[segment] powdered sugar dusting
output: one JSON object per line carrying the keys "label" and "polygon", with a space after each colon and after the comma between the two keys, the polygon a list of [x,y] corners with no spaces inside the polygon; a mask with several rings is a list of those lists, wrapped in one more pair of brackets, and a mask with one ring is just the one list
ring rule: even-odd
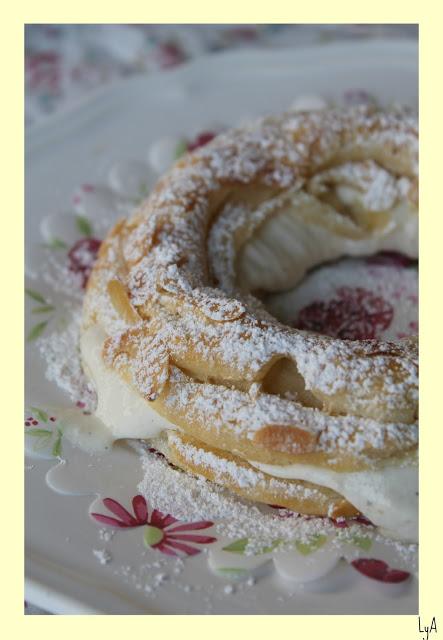
{"label": "powdered sugar dusting", "polygon": [[[141,443],[134,443],[142,458],[144,476],[138,488],[143,495],[147,496],[154,507],[171,514],[179,519],[196,520],[223,520],[229,517],[229,522],[216,523],[218,534],[230,537],[250,537],[252,541],[268,544],[277,538],[282,537],[288,540],[309,535],[320,530],[333,530],[333,526],[325,519],[297,519],[297,526],[294,519],[286,519],[265,511],[266,508],[236,497],[225,489],[202,478],[189,475],[170,467],[165,460],[152,453]],[[154,440],[153,445],[161,449],[162,443]],[[250,478],[245,482],[250,482],[254,474],[260,476],[253,471]]]}
{"label": "powdered sugar dusting", "polygon": [[[332,535],[336,530],[337,523],[328,518],[304,517],[283,509],[271,508],[236,497],[226,489],[201,477],[190,475],[170,466],[165,459],[151,449],[152,444],[159,450],[165,450],[166,444],[160,437],[148,445],[135,441],[131,444],[139,452],[142,461],[144,476],[138,487],[139,492],[148,498],[152,506],[179,519],[192,520],[214,520],[217,534],[231,539],[248,538],[245,554],[254,554],[264,547],[270,545],[278,539],[281,543],[279,549],[283,550],[294,541],[310,540],[314,535]],[[359,535],[394,546],[410,566],[416,563],[417,545],[399,542],[380,536],[376,528],[363,526],[356,521],[348,520],[346,528],[340,528],[340,537],[342,541],[350,540]],[[204,461],[224,474],[229,467],[202,452],[198,461]],[[241,470],[230,468],[237,478]],[[249,474],[244,478],[247,484],[253,479]]]}
{"label": "powdered sugar dusting", "polygon": [[[343,226],[375,240],[372,228],[382,207],[393,211],[400,200],[409,201],[404,216],[414,217],[414,191],[408,187],[417,177],[417,132],[413,118],[395,113],[382,113],[369,107],[349,110],[288,114],[263,120],[219,136],[204,147],[178,161],[128,223],[118,226],[104,248],[85,304],[87,321],[98,320],[113,337],[108,350],[108,361],[130,375],[140,392],[150,399],[158,398],[192,412],[197,400],[190,405],[175,395],[177,388],[166,386],[173,365],[187,369],[192,388],[193,377],[211,378],[214,397],[223,384],[242,393],[245,386],[260,382],[271,362],[285,358],[293,362],[307,389],[322,407],[325,416],[320,419],[315,412],[305,409],[304,429],[311,418],[310,430],[316,433],[321,421],[331,423],[329,414],[348,414],[353,431],[337,427],[318,439],[319,447],[353,446],[357,452],[370,442],[375,448],[385,447],[387,437],[400,449],[416,439],[417,363],[411,344],[342,342],[280,326],[254,297],[237,289],[235,282],[235,260],[240,245],[264,222],[304,188],[321,194],[333,184],[352,210],[353,223]],[[104,293],[110,270],[122,282],[141,319],[139,330],[127,330],[110,321],[115,309]],[[207,419],[217,419],[209,410],[218,405],[207,384],[201,387],[205,397]],[[365,437],[361,433],[361,418],[374,420]],[[132,357],[119,358],[129,341]],[[399,223],[392,212],[390,231]],[[304,409],[297,405],[293,411],[298,414]],[[277,397],[273,402],[276,406],[284,401]],[[348,220],[346,210],[339,215]]]}
{"label": "powdered sugar dusting", "polygon": [[95,407],[96,401],[95,390],[82,369],[79,346],[80,342],[81,308],[73,309],[69,322],[64,328],[54,331],[47,337],[42,337],[38,342],[40,353],[46,363],[46,376],[48,380],[54,382],[76,403],[81,401],[86,410],[91,410]]}
{"label": "powdered sugar dusting", "polygon": [[404,176],[398,178],[381,167],[375,162],[371,160],[359,163],[355,162],[346,163],[319,173],[310,180],[308,190],[312,193],[320,196],[328,191],[333,184],[342,202],[373,212],[387,211],[393,207],[400,197],[407,194],[411,186],[410,180]]}
{"label": "powdered sugar dusting", "polygon": [[418,425],[409,425],[407,430],[402,423],[380,423],[374,420],[361,418],[357,421],[354,416],[333,416],[313,408],[305,407],[299,403],[276,396],[261,393],[257,398],[233,389],[228,389],[222,386],[206,385],[178,381],[171,384],[166,404],[171,410],[181,412],[185,407],[191,421],[203,425],[208,424],[226,437],[230,430],[238,437],[254,440],[256,433],[265,426],[274,424],[288,427],[287,452],[298,453],[298,444],[290,439],[290,426],[295,425],[317,436],[316,445],[318,450],[328,451],[339,449],[361,453],[370,448],[381,449],[389,441],[400,448],[413,446],[418,440]]}

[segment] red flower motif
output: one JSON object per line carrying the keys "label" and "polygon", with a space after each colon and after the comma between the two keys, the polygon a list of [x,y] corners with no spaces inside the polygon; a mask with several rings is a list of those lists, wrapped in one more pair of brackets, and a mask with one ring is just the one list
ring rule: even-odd
{"label": "red flower motif", "polygon": [[268,506],[277,511],[276,515],[280,518],[284,519],[285,518],[289,518],[294,517],[299,515],[295,513],[296,512],[290,510],[285,507],[278,505],[272,504],[268,504]]}
{"label": "red flower motif", "polygon": [[359,516],[356,516],[348,518],[341,517],[336,519],[330,517],[329,520],[335,528],[348,528],[350,524],[357,523],[362,524],[366,526],[374,526],[370,520],[360,514]]}
{"label": "red flower motif", "polygon": [[410,573],[402,570],[392,569],[383,561],[374,559],[359,558],[351,562],[351,563],[354,568],[365,576],[378,581],[388,583],[397,583],[402,582],[409,578]]}
{"label": "red flower motif", "polygon": [[416,260],[414,260],[405,255],[395,251],[383,251],[371,256],[366,259],[367,264],[381,265],[386,266],[394,266],[404,268],[410,267],[416,265]]}
{"label": "red flower motif", "polygon": [[156,456],[157,457],[166,460],[166,459],[165,455],[153,447],[149,447],[148,450],[148,451]]}
{"label": "red flower motif", "polygon": [[56,95],[60,93],[61,71],[61,59],[59,54],[52,51],[42,51],[31,54],[26,57],[26,76],[29,87],[33,90],[45,91],[50,95]]}
{"label": "red flower motif", "polygon": [[161,68],[165,69],[172,68],[182,63],[186,60],[186,55],[184,51],[178,44],[171,42],[167,43],[160,43],[156,52],[156,58],[158,63]]}
{"label": "red flower motif", "polygon": [[351,340],[357,340],[374,339],[391,325],[394,309],[386,300],[370,291],[362,288],[340,287],[337,291],[337,297],[327,302],[321,301],[312,303],[300,311],[295,326],[300,329],[318,332],[337,338]]}
{"label": "red flower motif", "polygon": [[118,502],[111,498],[104,498],[103,503],[111,513],[112,513],[118,517],[116,518],[96,513],[91,514],[96,520],[104,524],[120,528],[133,527],[141,526],[148,523],[148,518],[147,505],[145,499],[141,496],[135,496],[132,501],[133,510],[135,515],[133,516]]}
{"label": "red flower motif", "polygon": [[207,144],[216,137],[216,133],[209,131],[204,131],[199,134],[192,140],[187,143],[187,151],[192,151]]}
{"label": "red flower motif", "polygon": [[256,27],[234,27],[236,28],[229,29],[227,33],[228,38],[235,41],[236,40],[240,41],[249,42],[258,39],[258,32]]}
{"label": "red flower motif", "polygon": [[344,92],[343,97],[344,103],[349,106],[362,105],[372,105],[376,104],[375,98],[365,90],[361,89],[350,89]]}
{"label": "red flower motif", "polygon": [[343,517],[339,517],[336,519],[329,517],[310,515],[306,515],[298,514],[282,506],[273,504],[268,504],[269,507],[278,511],[278,517],[296,517],[308,520],[316,519],[323,520],[327,520],[336,528],[348,528],[351,524],[358,523],[367,526],[374,526],[372,522],[364,516],[360,515],[347,518]]}
{"label": "red flower motif", "polygon": [[79,240],[75,243],[68,253],[68,259],[69,263],[68,267],[71,272],[81,276],[81,284],[82,288],[85,288],[95,260],[96,260],[101,241],[96,238],[91,237],[87,237]]}
{"label": "red flower motif", "polygon": [[146,526],[144,538],[146,544],[152,548],[156,549],[167,555],[177,556],[180,552],[190,556],[198,554],[201,550],[187,543],[202,544],[209,544],[215,542],[216,538],[210,536],[190,534],[184,532],[206,529],[214,524],[210,521],[200,521],[192,523],[182,523],[172,516],[155,509],[149,514],[145,498],[139,494],[132,499],[134,515],[130,514],[120,503],[110,498],[103,499],[103,503],[117,518],[97,513],[91,513],[91,516],[99,522],[108,526],[120,528],[128,528]]}

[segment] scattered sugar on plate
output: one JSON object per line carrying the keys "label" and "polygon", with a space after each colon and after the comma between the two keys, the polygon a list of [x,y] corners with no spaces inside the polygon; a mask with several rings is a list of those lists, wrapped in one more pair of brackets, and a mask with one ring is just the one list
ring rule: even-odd
{"label": "scattered sugar on plate", "polygon": [[93,549],[93,554],[101,565],[105,565],[109,564],[112,560],[112,556],[108,550],[104,549]]}
{"label": "scattered sugar on plate", "polygon": [[109,542],[113,539],[115,532],[114,530],[101,528],[98,533],[100,540],[107,542]]}

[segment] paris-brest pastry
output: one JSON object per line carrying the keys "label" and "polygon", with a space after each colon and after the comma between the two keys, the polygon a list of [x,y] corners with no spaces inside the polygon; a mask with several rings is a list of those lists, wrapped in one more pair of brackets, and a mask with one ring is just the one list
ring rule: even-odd
{"label": "paris-brest pastry", "polygon": [[209,144],[180,158],[131,217],[118,222],[104,241],[87,287],[81,345],[84,368],[98,390],[97,414],[118,438],[149,438],[165,432],[167,459],[189,473],[201,475],[250,500],[284,506],[301,514],[336,517],[363,514],[390,535],[414,542],[417,536],[418,357],[416,336],[399,340],[340,340],[286,326],[268,312],[262,301],[266,294],[293,290],[310,268],[339,257],[369,255],[382,250],[395,250],[417,258],[418,141],[416,121],[409,113],[360,107],[346,110],[326,110],[269,117],[218,136]]}

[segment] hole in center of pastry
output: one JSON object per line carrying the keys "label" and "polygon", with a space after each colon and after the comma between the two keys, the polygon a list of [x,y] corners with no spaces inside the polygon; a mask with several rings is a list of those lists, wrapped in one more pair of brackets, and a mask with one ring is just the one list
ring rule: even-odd
{"label": "hole in center of pastry", "polygon": [[415,182],[412,178],[400,177],[373,161],[351,161],[322,169],[302,182],[278,192],[248,191],[235,192],[234,201],[229,194],[217,214],[208,236],[208,247],[210,270],[216,285],[228,292],[238,289],[258,295],[272,315],[289,326],[346,340],[399,339],[417,333],[417,273],[416,266],[418,221]]}

